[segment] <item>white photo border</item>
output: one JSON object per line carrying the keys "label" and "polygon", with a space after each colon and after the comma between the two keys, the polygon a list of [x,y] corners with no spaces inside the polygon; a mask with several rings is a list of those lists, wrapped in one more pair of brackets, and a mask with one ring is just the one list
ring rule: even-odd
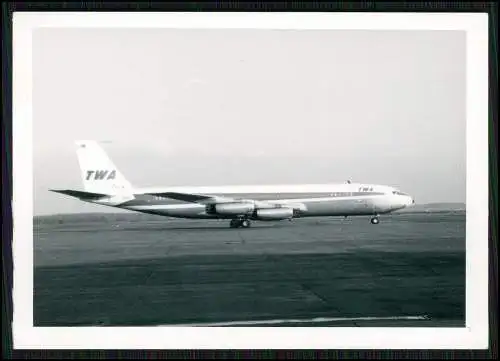
{"label": "white photo border", "polygon": [[[488,93],[488,14],[477,13],[368,13],[228,12],[13,12],[13,205],[13,345],[15,349],[308,349],[488,349]],[[466,271],[466,328],[401,327],[384,328],[336,327],[84,327],[33,327],[33,255],[32,78],[32,32],[39,27],[80,28],[215,28],[305,29],[402,30],[449,30],[466,32],[466,116],[467,122]]]}

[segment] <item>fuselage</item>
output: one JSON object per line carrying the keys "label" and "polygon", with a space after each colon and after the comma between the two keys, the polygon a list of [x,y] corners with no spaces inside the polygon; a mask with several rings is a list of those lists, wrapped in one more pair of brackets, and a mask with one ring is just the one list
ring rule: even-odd
{"label": "fuselage", "polygon": [[277,185],[251,185],[198,187],[135,188],[132,196],[119,200],[99,200],[90,202],[116,207],[133,211],[173,217],[187,218],[228,219],[235,216],[216,214],[209,211],[208,205],[149,195],[148,193],[162,193],[173,192],[206,195],[224,198],[230,198],[233,202],[252,203],[258,206],[260,202],[268,206],[272,204],[293,208],[296,212],[296,217],[347,216],[386,214],[414,204],[412,197],[390,186],[354,183],[336,184]]}

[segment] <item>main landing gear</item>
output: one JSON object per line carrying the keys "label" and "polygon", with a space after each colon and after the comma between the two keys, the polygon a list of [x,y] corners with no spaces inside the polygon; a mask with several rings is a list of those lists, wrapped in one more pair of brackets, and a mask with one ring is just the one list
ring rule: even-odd
{"label": "main landing gear", "polygon": [[379,220],[377,216],[376,216],[372,218],[371,219],[371,223],[374,224],[379,224]]}
{"label": "main landing gear", "polygon": [[251,223],[250,220],[243,218],[238,218],[236,219],[232,219],[230,222],[230,228],[246,228],[250,227]]}

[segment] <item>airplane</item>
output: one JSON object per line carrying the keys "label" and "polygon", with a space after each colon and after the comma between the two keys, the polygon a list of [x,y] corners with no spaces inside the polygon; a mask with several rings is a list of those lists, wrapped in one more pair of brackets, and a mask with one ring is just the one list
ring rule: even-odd
{"label": "airplane", "polygon": [[415,204],[415,200],[409,195],[392,186],[346,182],[333,184],[244,185],[216,186],[141,188],[134,187],[113,163],[107,154],[96,140],[75,141],[84,190],[68,189],[49,189],[52,191],[76,198],[84,202],[162,216],[190,219],[230,219],[229,228],[249,228],[252,221],[278,221],[309,217],[330,217],[371,216],[371,224],[378,224],[380,215],[390,213]]}

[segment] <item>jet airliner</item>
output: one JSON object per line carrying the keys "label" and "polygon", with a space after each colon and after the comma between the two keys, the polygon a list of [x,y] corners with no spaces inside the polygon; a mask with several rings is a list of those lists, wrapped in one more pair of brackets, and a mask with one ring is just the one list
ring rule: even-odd
{"label": "jet airliner", "polygon": [[85,202],[139,212],[163,216],[192,219],[227,219],[231,228],[249,228],[252,221],[278,221],[309,217],[327,217],[370,216],[372,224],[379,224],[379,215],[386,214],[415,204],[411,196],[391,186],[345,182],[334,184],[260,185],[212,186],[182,187],[138,188],[133,186],[116,167],[102,147],[95,141],[76,141],[77,153],[84,190],[64,189],[51,189],[51,191],[74,197]]}

